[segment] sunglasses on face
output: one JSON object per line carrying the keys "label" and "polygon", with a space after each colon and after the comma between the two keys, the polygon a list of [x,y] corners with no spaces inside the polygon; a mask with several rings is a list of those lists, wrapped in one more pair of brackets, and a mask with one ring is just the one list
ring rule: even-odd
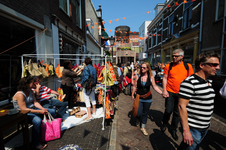
{"label": "sunglasses on face", "polygon": [[148,67],[141,67],[141,69],[146,69]]}
{"label": "sunglasses on face", "polygon": [[176,57],[177,58],[182,55],[172,55],[172,58]]}
{"label": "sunglasses on face", "polygon": [[204,63],[212,67],[216,67],[220,65],[221,64],[215,63]]}

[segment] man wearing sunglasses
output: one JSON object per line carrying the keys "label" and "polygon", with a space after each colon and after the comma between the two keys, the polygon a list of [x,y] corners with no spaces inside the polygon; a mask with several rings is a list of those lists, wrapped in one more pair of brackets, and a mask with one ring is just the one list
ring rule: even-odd
{"label": "man wearing sunglasses", "polygon": [[179,93],[179,103],[178,105],[183,132],[183,140],[180,145],[178,149],[199,149],[199,145],[207,133],[208,129],[210,126],[210,122],[214,107],[214,102],[215,94],[214,90],[212,86],[212,81],[207,78],[216,74],[217,70],[221,69],[220,68],[219,61],[220,56],[216,53],[206,54],[202,53],[196,58],[195,63],[195,67],[196,73],[188,77],[181,83]]}
{"label": "man wearing sunglasses", "polygon": [[[166,129],[169,120],[172,113],[173,111],[173,115],[170,127],[169,126],[168,130],[171,134],[174,140],[178,140],[178,137],[176,133],[177,131],[177,127],[180,120],[178,109],[178,94],[181,82],[186,78],[194,73],[193,69],[191,64],[187,64],[185,65],[183,61],[184,53],[185,52],[181,49],[177,49],[173,51],[173,56],[172,54],[173,59],[173,63],[167,64],[164,69],[163,73],[164,73],[162,82],[163,88],[163,96],[165,99],[165,110],[163,118],[163,123],[161,127],[161,131],[164,132]],[[187,65],[188,69],[187,71],[186,66]]]}

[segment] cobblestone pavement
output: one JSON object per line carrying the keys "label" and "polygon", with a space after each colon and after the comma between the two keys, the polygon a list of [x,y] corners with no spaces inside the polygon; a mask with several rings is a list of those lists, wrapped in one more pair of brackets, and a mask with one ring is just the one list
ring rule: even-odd
{"label": "cobblestone pavement", "polygon": [[[167,129],[164,134],[160,129],[161,121],[163,117],[165,101],[163,97],[151,89],[153,96],[153,101],[149,111],[149,115],[146,127],[147,133],[148,131],[149,136],[144,136],[142,132],[140,131],[140,127],[136,127],[133,118],[131,118],[131,113],[133,102],[131,99],[131,96],[128,96],[121,93],[118,102],[118,111],[116,117],[117,121],[116,122],[116,150],[173,150],[177,148],[182,140],[181,127],[179,123],[179,130],[176,132],[179,138],[176,142],[171,136]],[[206,137],[205,137],[200,146],[200,150],[217,150],[226,149],[226,124],[218,120],[217,118],[213,117],[211,120],[211,126]],[[171,121],[168,122],[171,123]]]}

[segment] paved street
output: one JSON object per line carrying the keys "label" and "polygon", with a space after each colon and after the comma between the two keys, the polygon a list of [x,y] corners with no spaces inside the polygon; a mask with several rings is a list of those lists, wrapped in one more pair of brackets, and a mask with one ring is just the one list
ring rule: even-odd
{"label": "paved street", "polygon": [[[177,131],[179,138],[177,142],[172,138],[170,133],[166,130],[163,134],[160,129],[161,121],[163,116],[164,108],[164,100],[161,95],[157,94],[152,88],[153,102],[149,111],[149,116],[146,127],[149,136],[144,136],[142,132],[140,131],[140,127],[136,127],[134,124],[134,119],[131,119],[131,113],[133,102],[130,97],[121,93],[118,103],[117,121],[116,126],[117,124],[116,132],[117,130],[116,143],[116,150],[148,150],[152,149],[157,150],[173,150],[177,148],[182,140],[182,136],[180,132],[181,131]],[[216,118],[212,118],[211,122],[211,126],[209,131],[207,135],[201,144],[200,150],[217,150],[226,149],[226,124],[220,121]],[[178,129],[181,130],[180,124]]]}

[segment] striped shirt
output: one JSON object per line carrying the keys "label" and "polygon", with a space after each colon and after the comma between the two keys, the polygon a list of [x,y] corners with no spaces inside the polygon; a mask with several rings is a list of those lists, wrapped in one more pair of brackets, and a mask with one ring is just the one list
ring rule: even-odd
{"label": "striped shirt", "polygon": [[[47,87],[42,85],[39,90],[39,97],[37,99],[38,101],[42,101],[49,100],[51,98],[50,95],[47,94],[50,94],[52,90],[51,89]],[[34,91],[35,91],[35,89],[31,89]]]}
{"label": "striped shirt", "polygon": [[209,128],[210,124],[211,116],[213,112],[214,106],[214,101],[215,93],[213,88],[212,87],[212,80],[205,80],[198,76],[194,74],[188,77],[181,83],[179,93],[179,97],[189,100],[190,100],[186,108],[187,109],[188,117],[188,121],[189,127],[194,128],[198,130],[203,131]]}

